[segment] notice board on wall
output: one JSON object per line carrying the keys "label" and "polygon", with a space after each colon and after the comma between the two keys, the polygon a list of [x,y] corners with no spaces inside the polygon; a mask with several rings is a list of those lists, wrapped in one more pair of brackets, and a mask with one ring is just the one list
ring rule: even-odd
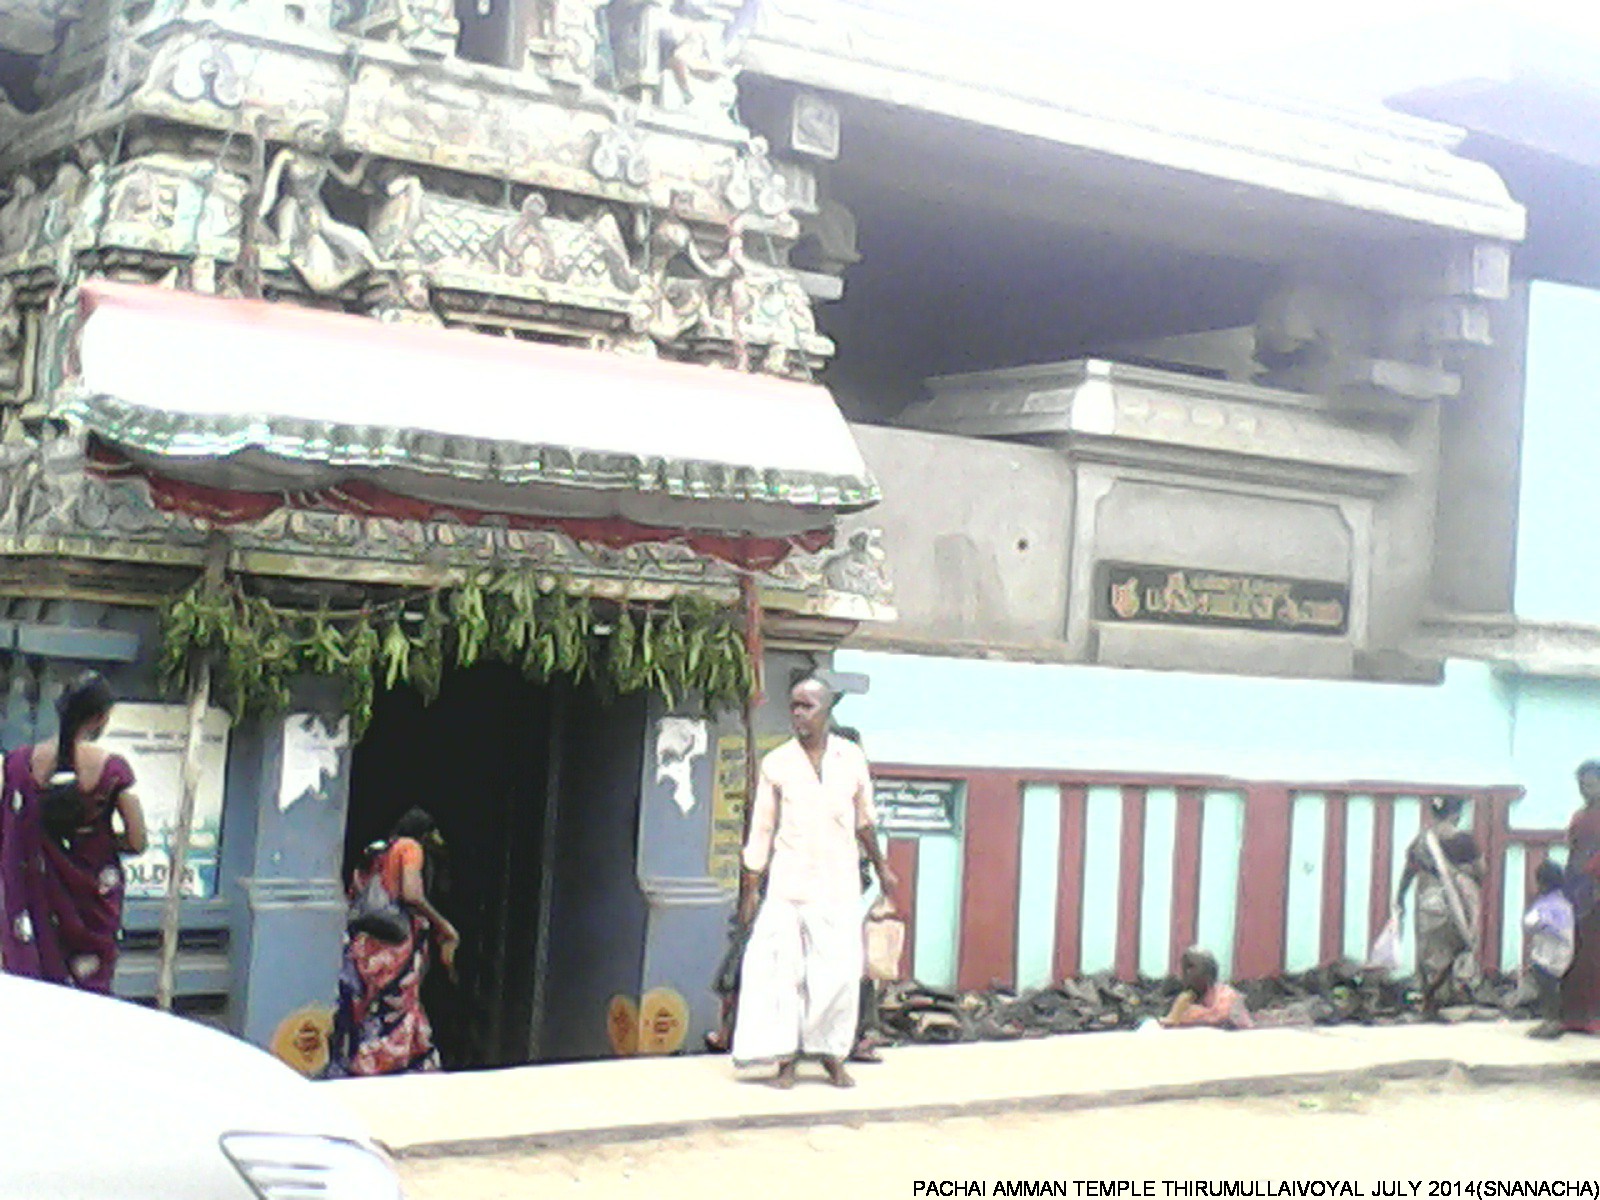
{"label": "notice board on wall", "polygon": [[[128,898],[159,898],[165,895],[173,836],[177,825],[187,720],[187,705],[129,702],[116,704],[100,744],[109,752],[123,756],[131,766],[135,781],[133,788],[141,803],[149,833],[149,846],[144,854],[123,858]],[[205,715],[200,763],[201,770],[182,890],[186,896],[206,898],[216,895],[223,803],[224,781],[230,723],[226,713],[213,707]]]}

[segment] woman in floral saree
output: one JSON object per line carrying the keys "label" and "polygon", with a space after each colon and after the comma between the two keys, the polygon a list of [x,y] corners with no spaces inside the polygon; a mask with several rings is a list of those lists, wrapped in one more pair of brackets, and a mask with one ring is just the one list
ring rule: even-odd
{"label": "woman in floral saree", "polygon": [[430,902],[425,883],[428,849],[443,847],[432,818],[420,809],[412,809],[398,822],[389,840],[371,846],[352,883],[352,897],[362,894],[373,877],[405,913],[405,934],[398,942],[353,929],[347,935],[328,1070],[330,1076],[366,1076],[437,1070],[440,1063],[429,1020],[421,1000],[421,989],[429,961],[431,940],[437,940],[440,961],[451,971],[460,938],[454,927]]}

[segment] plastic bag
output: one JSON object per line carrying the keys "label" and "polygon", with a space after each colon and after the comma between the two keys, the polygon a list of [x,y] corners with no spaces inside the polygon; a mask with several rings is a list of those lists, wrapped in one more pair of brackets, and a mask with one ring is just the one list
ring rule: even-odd
{"label": "plastic bag", "polygon": [[1400,969],[1402,952],[1400,922],[1400,914],[1397,908],[1392,912],[1388,921],[1373,942],[1366,965],[1370,969],[1393,971]]}
{"label": "plastic bag", "polygon": [[906,927],[904,920],[894,914],[893,908],[881,903],[874,906],[868,916],[865,926],[866,962],[868,979],[880,982],[898,981],[900,977],[900,962],[905,941]]}
{"label": "plastic bag", "polygon": [[351,900],[347,913],[347,929],[352,934],[365,934],[387,944],[402,944],[411,934],[411,922],[408,914],[383,886],[380,875],[375,871]]}

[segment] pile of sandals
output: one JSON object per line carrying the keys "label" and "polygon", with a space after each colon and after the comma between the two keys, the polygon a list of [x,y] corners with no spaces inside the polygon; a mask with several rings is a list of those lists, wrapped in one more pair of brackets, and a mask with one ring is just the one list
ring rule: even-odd
{"label": "pile of sandals", "polygon": [[[956,992],[932,988],[913,982],[885,986],[878,1015],[879,1033],[891,1041],[905,1043],[945,1043],[1015,1039],[1137,1027],[1147,1019],[1165,1016],[1181,988],[1176,978],[1121,980],[1107,972],[1018,993],[1002,990]],[[1416,1023],[1429,1019],[1422,1010],[1420,989],[1413,978],[1391,979],[1387,974],[1344,964],[1235,984],[1259,1026]],[[1533,997],[1513,975],[1486,973],[1465,988],[1458,1004],[1441,1011],[1447,1021],[1534,1017]]]}

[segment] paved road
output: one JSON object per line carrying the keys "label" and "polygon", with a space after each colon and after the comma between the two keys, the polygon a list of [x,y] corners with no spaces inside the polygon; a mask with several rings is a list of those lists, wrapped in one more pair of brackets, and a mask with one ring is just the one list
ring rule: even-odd
{"label": "paved road", "polygon": [[[1168,1200],[1163,1181],[1186,1179],[1340,1180],[1353,1182],[1371,1200],[1378,1180],[1554,1179],[1586,1176],[1600,1184],[1600,1082],[1490,1087],[1441,1082],[1387,1086],[1380,1091],[1231,1100],[1177,1101],[1073,1113],[1023,1113],[984,1117],[706,1133],[652,1142],[547,1151],[525,1156],[406,1161],[402,1166],[412,1200],[517,1200],[548,1197],[621,1198],[758,1197],[762,1200],[917,1200],[916,1180],[984,1181],[984,1196],[994,1196],[994,1180],[1152,1180],[1156,1200]],[[1410,1200],[1436,1200],[1425,1185]]]}

